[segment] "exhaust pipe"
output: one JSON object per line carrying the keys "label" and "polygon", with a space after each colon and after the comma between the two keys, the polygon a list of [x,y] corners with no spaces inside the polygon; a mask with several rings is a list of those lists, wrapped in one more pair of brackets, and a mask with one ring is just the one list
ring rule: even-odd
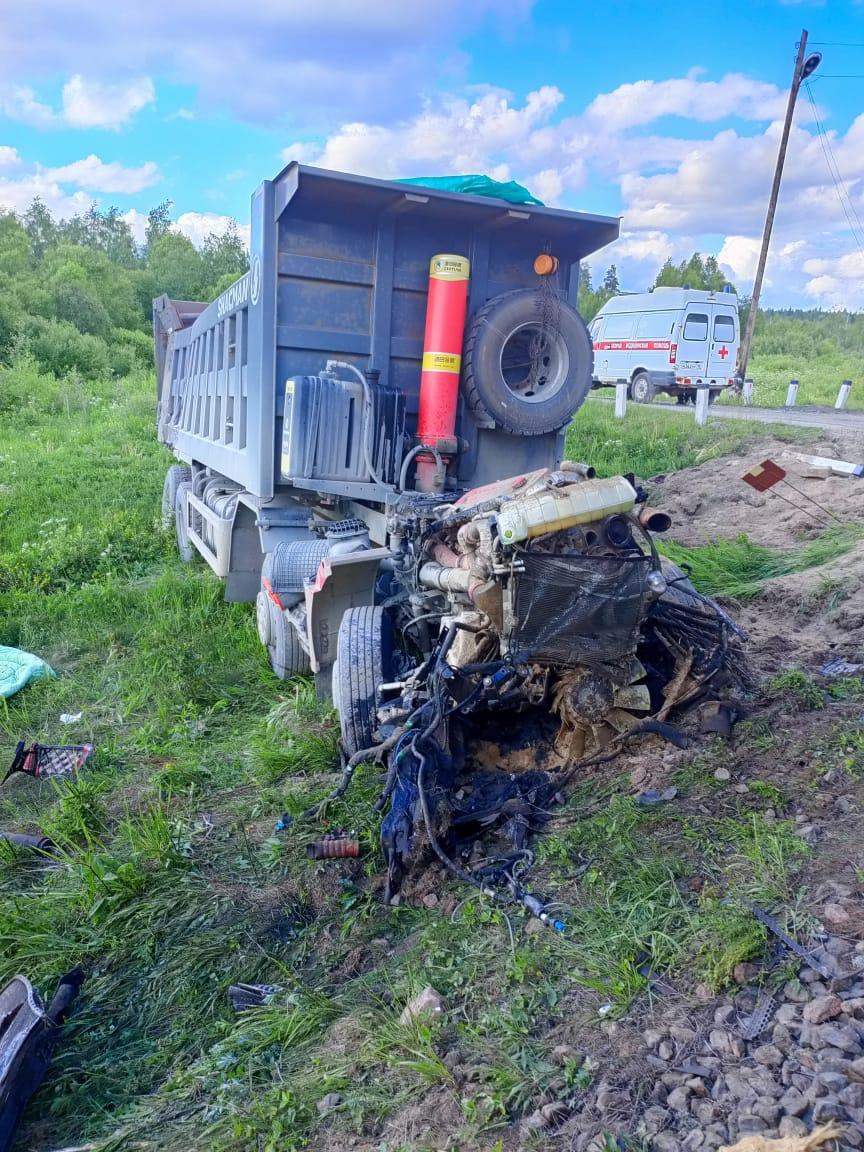
{"label": "exhaust pipe", "polygon": [[672,525],[672,518],[667,513],[646,507],[643,507],[640,511],[638,516],[640,524],[649,531],[655,533],[662,533],[668,531]]}

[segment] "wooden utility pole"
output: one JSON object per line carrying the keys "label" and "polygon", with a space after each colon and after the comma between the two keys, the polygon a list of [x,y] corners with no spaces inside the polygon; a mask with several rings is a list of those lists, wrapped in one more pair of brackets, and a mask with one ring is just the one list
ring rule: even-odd
{"label": "wooden utility pole", "polygon": [[806,28],[801,34],[789,96],[764,228],[762,242],[752,294],[745,333],[740,347],[738,372],[742,379],[746,374],[768,252],[784,164],[797,96],[805,73],[805,61],[808,66],[807,75],[814,71],[821,58],[816,54],[809,59],[805,58],[808,35]]}

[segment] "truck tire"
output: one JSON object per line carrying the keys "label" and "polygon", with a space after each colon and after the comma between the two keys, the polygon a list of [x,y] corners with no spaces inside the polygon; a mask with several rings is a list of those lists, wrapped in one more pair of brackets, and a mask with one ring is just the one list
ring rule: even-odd
{"label": "truck tire", "polygon": [[192,477],[191,467],[172,464],[167,470],[163,486],[162,503],[162,521],[166,530],[170,529],[174,521],[176,506],[177,491],[181,483],[186,482],[191,485]]}
{"label": "truck tire", "polygon": [[631,399],[635,402],[645,404],[652,403],[656,395],[656,390],[647,373],[641,372],[635,375],[631,383],[630,390]]}
{"label": "truck tire", "polygon": [[348,757],[375,744],[377,687],[391,678],[393,663],[393,633],[390,618],[381,607],[364,606],[348,609],[343,615],[338,635],[337,658],[333,668],[333,700],[340,717],[342,744]]}
{"label": "truck tire", "polygon": [[539,293],[530,289],[510,292],[494,298],[478,311],[468,331],[463,362],[463,390],[468,407],[481,419],[491,418],[499,427],[514,435],[540,435],[559,430],[570,422],[590,391],[593,371],[593,346],[586,326],[580,315],[563,300],[558,305],[557,330],[550,333],[539,373],[532,378],[530,371],[530,346],[532,339],[540,333]]}
{"label": "truck tire", "polygon": [[301,644],[296,628],[283,611],[268,598],[269,610],[269,629],[270,637],[267,646],[269,662],[274,673],[281,681],[296,675],[304,675],[309,673],[311,668],[309,656]]}
{"label": "truck tire", "polygon": [[724,388],[713,388],[709,389],[709,405],[713,405],[718,399],[724,391]]}
{"label": "truck tire", "polygon": [[187,528],[187,497],[193,488],[191,482],[183,481],[178,485],[176,493],[174,521],[177,545],[180,558],[183,563],[189,563],[193,560],[194,548],[189,538]]}

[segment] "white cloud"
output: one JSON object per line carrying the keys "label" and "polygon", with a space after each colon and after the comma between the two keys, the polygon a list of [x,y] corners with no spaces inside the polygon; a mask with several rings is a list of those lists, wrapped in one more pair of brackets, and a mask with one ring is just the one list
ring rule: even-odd
{"label": "white cloud", "polygon": [[110,194],[132,195],[156,184],[161,178],[157,165],[151,161],[137,167],[126,167],[116,162],[105,163],[98,157],[93,154],[67,165],[50,170],[53,179],[60,183],[70,183],[84,189]]}
{"label": "white cloud", "polygon": [[719,82],[700,80],[698,71],[693,71],[687,77],[661,81],[643,80],[621,85],[613,91],[596,97],[585,111],[588,117],[601,122],[607,131],[616,132],[653,122],[665,116],[676,116],[703,122],[716,122],[732,116],[749,120],[772,120],[784,115],[786,95],[774,85],[762,82],[738,73],[727,74]]}
{"label": "white cloud", "polygon": [[213,213],[187,212],[180,215],[172,227],[177,231],[188,237],[198,248],[210,234],[222,235],[234,223],[240,236],[248,248],[250,241],[250,227],[246,225],[239,225],[229,216]]}
{"label": "white cloud", "polygon": [[0,146],[0,171],[7,170],[18,167],[21,163],[21,159],[16,149],[9,146]]}
{"label": "white cloud", "polygon": [[404,115],[420,104],[424,92],[435,91],[440,76],[464,73],[466,62],[458,50],[459,40],[494,28],[510,36],[530,15],[534,0],[328,0],[320,5],[291,0],[262,0],[244,5],[232,0],[209,0],[208,4],[182,4],[172,8],[168,23],[154,15],[152,5],[101,0],[40,0],[4,6],[0,56],[0,74],[11,83],[26,83],[35,75],[66,74],[70,59],[84,76],[116,77],[120,60],[126,75],[160,75],[198,90],[198,111],[229,112],[244,119],[322,126],[342,119],[392,118],[395,106]]}
{"label": "white cloud", "polygon": [[86,79],[77,73],[63,86],[61,110],[56,111],[49,105],[38,100],[33,88],[11,85],[0,89],[0,112],[8,118],[39,128],[118,129],[130,121],[135,114],[155,100],[155,92],[152,80],[147,77],[140,77],[120,84],[108,84]]}
{"label": "white cloud", "polygon": [[[428,105],[417,116],[388,127],[360,122],[346,123],[321,146],[300,141],[283,150],[284,161],[299,159],[322,167],[388,178],[424,174],[487,172],[497,169],[499,178],[509,179],[511,161],[520,157],[529,163],[532,156],[547,153],[541,130],[564,99],[562,91],[552,86],[546,86],[529,93],[522,107],[513,106],[511,94],[498,91],[485,92],[472,101],[451,96],[438,106]],[[562,176],[555,182],[550,171],[542,179],[554,190],[563,187]]]}
{"label": "white cloud", "polygon": [[56,217],[66,218],[87,210],[97,193],[131,195],[151,186],[161,178],[157,166],[150,161],[136,168],[128,168],[116,162],[104,163],[98,156],[90,155],[67,165],[53,168],[22,160],[15,149],[4,147],[0,149],[0,209],[11,209],[17,212],[24,212],[36,197],[40,198]]}
{"label": "white cloud", "polygon": [[140,110],[155,101],[155,92],[152,80],[148,77],[140,77],[123,84],[107,84],[85,79],[80,75],[74,75],[64,86],[62,94],[63,111],[62,117],[67,126],[79,128],[99,128],[118,129],[126,123]]}

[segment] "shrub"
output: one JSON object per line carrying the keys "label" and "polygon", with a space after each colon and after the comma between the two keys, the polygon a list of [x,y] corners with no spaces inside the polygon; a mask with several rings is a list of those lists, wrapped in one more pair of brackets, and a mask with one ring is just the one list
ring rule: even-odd
{"label": "shrub", "polygon": [[75,370],[87,380],[96,379],[106,374],[109,368],[109,355],[106,343],[100,338],[79,332],[70,322],[61,320],[49,320],[39,317],[29,317],[21,327],[27,349],[42,369],[59,377]]}

